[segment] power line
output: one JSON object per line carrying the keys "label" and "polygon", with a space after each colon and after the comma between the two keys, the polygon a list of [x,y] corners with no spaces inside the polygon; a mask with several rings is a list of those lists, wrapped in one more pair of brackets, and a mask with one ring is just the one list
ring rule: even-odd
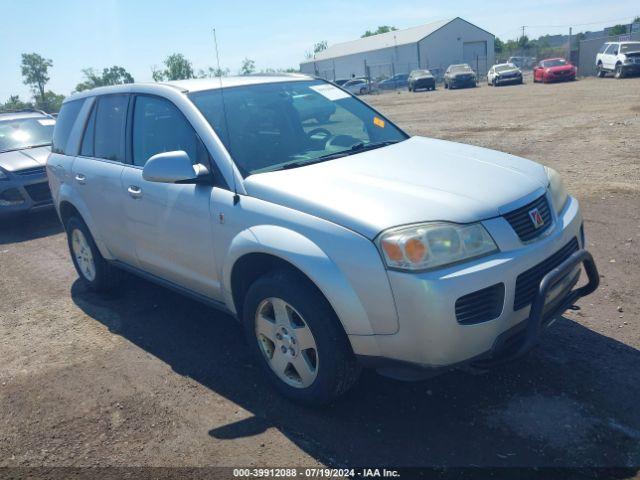
{"label": "power line", "polygon": [[[595,22],[591,22],[578,24],[554,25],[527,25],[526,28],[561,28],[576,27],[594,25],[623,21],[627,20],[628,21],[631,16],[624,17],[620,17],[616,19],[604,20],[599,21]],[[631,24],[631,21],[627,22]],[[520,27],[524,29],[526,27]]]}

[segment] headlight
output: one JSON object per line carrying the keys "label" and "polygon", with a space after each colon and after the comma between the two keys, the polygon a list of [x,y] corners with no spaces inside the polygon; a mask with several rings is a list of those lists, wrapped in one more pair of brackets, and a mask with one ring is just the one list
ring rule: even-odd
{"label": "headlight", "polygon": [[492,238],[481,224],[458,224],[439,222],[414,225],[389,229],[381,234],[376,241],[388,267],[406,270],[421,270],[430,269],[493,253],[498,250],[496,245]]}
{"label": "headlight", "polygon": [[558,172],[551,168],[545,167],[546,172],[549,180],[549,188],[552,198],[553,204],[557,214],[559,214],[563,210],[568,198],[568,194],[565,188],[561,177]]}

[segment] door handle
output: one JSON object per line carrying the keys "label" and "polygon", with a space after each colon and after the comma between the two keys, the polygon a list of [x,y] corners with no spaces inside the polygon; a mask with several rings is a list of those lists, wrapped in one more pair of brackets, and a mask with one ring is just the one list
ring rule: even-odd
{"label": "door handle", "polygon": [[127,190],[130,196],[135,199],[138,199],[142,197],[142,191],[139,187],[134,185],[130,185]]}
{"label": "door handle", "polygon": [[83,184],[83,186],[86,182],[86,176],[82,174],[79,173],[75,175],[75,179],[79,184]]}

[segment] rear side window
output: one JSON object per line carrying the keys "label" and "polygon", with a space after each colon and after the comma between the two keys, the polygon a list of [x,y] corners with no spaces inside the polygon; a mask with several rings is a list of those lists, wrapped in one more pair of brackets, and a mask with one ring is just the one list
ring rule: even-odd
{"label": "rear side window", "polygon": [[54,130],[52,145],[52,151],[55,153],[67,155],[75,155],[75,152],[69,152],[67,146],[70,134],[85,99],[83,99],[67,102],[63,104],[59,113]]}
{"label": "rear side window", "polygon": [[148,159],[155,154],[171,151],[183,151],[187,153],[194,164],[199,163],[208,164],[206,149],[190,124],[176,106],[169,101],[158,97],[141,95],[136,97],[133,115],[133,165],[144,166]]}
{"label": "rear side window", "polygon": [[129,97],[128,95],[108,95],[99,98],[95,110],[95,130],[93,138],[93,143],[94,157],[120,162],[124,162],[125,158],[125,127]]}

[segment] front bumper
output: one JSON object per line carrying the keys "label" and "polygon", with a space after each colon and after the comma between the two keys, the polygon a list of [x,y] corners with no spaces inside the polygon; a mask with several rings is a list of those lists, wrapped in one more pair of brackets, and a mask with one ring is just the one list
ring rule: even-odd
{"label": "front bumper", "polygon": [[638,74],[640,74],[640,63],[629,63],[627,64],[622,64],[622,69],[625,75]]}
{"label": "front bumper", "polygon": [[414,81],[412,88],[415,90],[422,89],[426,89],[435,88],[435,79],[431,78],[432,79],[422,79]]}
{"label": "front bumper", "polygon": [[496,84],[499,85],[511,84],[522,83],[523,81],[523,77],[521,76],[514,76],[512,77],[496,77]]}
{"label": "front bumper", "polygon": [[0,218],[7,217],[18,214],[31,212],[43,209],[48,209],[53,207],[53,202],[48,183],[46,174],[40,171],[35,174],[26,174],[10,173],[8,179],[0,181]]}
{"label": "front bumper", "polygon": [[463,78],[453,77],[450,82],[450,86],[457,87],[475,86],[476,84],[476,79],[472,78]]}
{"label": "front bumper", "polygon": [[553,82],[572,81],[576,79],[576,75],[575,72],[563,73],[556,73],[550,72],[552,73],[545,74],[544,78],[546,82]]}
{"label": "front bumper", "polygon": [[[569,307],[581,296],[587,295],[597,287],[597,271],[590,255],[585,251],[581,228],[582,220],[577,200],[571,197],[558,217],[553,211],[553,225],[534,241],[523,244],[507,221],[501,216],[482,222],[501,249],[496,254],[445,269],[420,273],[392,271],[388,273],[398,312],[399,331],[392,335],[373,335],[369,351],[372,358],[361,357],[365,364],[379,367],[396,362],[436,370],[470,362],[494,360],[502,356],[512,357],[522,354],[535,344],[543,327]],[[495,319],[473,324],[460,324],[456,315],[456,301],[466,295],[493,286],[498,283],[504,283],[504,295],[501,312]],[[519,275],[535,267],[570,243],[574,238],[579,250],[550,272],[546,272],[531,306],[515,308],[516,282]],[[579,266],[582,262],[589,278],[589,287],[570,292],[578,280]],[[550,290],[554,290],[554,300],[544,303]],[[355,353],[369,355],[366,351],[360,350]],[[555,291],[559,281],[562,291]],[[518,352],[507,352],[508,347]]]}

